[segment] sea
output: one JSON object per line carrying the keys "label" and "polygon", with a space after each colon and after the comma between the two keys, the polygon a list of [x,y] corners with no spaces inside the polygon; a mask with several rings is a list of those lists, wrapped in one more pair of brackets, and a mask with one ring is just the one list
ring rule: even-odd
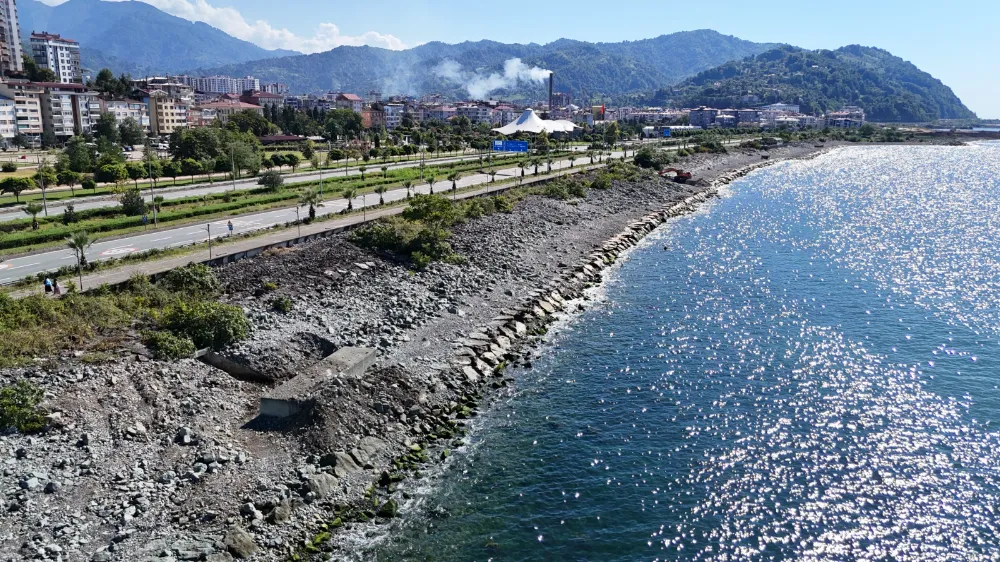
{"label": "sea", "polygon": [[966,146],[872,146],[839,148],[810,160],[782,162],[734,182],[696,213],[667,222],[612,269],[583,312],[560,321],[529,367],[513,372],[517,382],[473,421],[468,442],[428,475],[405,483],[401,516],[357,549],[358,560],[457,561],[987,561],[1000,557],[1000,145],[988,142]]}

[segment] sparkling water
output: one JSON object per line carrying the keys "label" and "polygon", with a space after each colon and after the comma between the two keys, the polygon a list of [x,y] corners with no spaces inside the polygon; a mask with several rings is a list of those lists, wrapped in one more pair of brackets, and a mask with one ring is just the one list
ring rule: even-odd
{"label": "sparkling water", "polygon": [[470,445],[454,454],[436,477],[409,483],[402,517],[385,526],[382,538],[358,552],[361,559],[459,561],[1000,560],[1000,440],[995,430],[1000,408],[1000,257],[1000,143],[960,147],[849,147],[807,161],[779,163],[737,182],[699,213],[672,221],[652,235],[611,274],[598,302],[561,326],[531,370],[517,373],[517,385],[475,421]]}

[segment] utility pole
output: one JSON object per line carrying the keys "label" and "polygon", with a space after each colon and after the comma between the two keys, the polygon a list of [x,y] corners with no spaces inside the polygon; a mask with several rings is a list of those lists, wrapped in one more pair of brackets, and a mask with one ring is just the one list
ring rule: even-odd
{"label": "utility pole", "polygon": [[211,261],[212,257],[212,242],[211,231],[210,229],[211,225],[210,223],[206,225],[206,226],[208,233],[208,240],[209,258]]}
{"label": "utility pole", "polygon": [[40,155],[36,155],[36,160],[38,163],[38,174],[42,193],[43,203],[43,207],[46,218],[48,215],[47,208],[46,193],[46,189],[44,177],[43,173],[43,167]]}
{"label": "utility pole", "polygon": [[367,222],[366,221],[366,214],[367,208],[366,197],[367,193],[363,193],[363,221]]}
{"label": "utility pole", "polygon": [[232,181],[233,191],[237,191],[236,190],[235,176],[236,172],[234,154],[234,147],[235,146],[231,145],[231,175]]}
{"label": "utility pole", "polygon": [[149,176],[150,182],[149,186],[151,195],[151,205],[153,210],[154,228],[156,228],[158,224],[157,217],[157,212],[153,187],[153,180],[151,172],[151,162],[147,158],[147,172]]}
{"label": "utility pole", "polygon": [[298,205],[295,209],[297,219],[296,220],[296,224],[297,228],[298,236],[301,237],[301,226],[300,211]]}

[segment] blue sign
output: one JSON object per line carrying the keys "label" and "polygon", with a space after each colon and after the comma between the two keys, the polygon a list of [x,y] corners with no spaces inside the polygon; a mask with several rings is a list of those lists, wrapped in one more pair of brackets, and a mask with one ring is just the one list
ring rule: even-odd
{"label": "blue sign", "polygon": [[500,152],[528,152],[528,141],[498,140],[493,140],[493,150]]}
{"label": "blue sign", "polygon": [[668,128],[667,128],[663,130],[663,137],[671,137],[671,130]]}

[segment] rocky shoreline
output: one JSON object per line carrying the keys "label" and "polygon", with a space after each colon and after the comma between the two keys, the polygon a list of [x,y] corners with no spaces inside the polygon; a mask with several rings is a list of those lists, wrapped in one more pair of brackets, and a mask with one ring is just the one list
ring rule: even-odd
{"label": "rocky shoreline", "polygon": [[[164,364],[130,352],[105,365],[86,365],[70,360],[40,362],[36,367],[0,372],[0,383],[24,377],[45,388],[53,429],[36,437],[11,434],[0,437],[5,464],[0,482],[7,515],[0,524],[0,550],[4,559],[101,560],[256,560],[340,556],[335,527],[369,528],[395,515],[402,498],[396,493],[397,482],[461,443],[462,427],[484,395],[507,383],[503,368],[540,342],[547,324],[567,310],[616,258],[667,219],[689,211],[714,194],[717,187],[765,165],[818,152],[816,146],[794,145],[773,151],[770,161],[750,150],[691,158],[686,165],[710,187],[685,186],[650,176],[618,182],[609,190],[591,190],[585,200],[560,201],[532,195],[519,202],[513,212],[471,220],[456,229],[451,243],[469,262],[460,266],[437,264],[417,274],[335,237],[221,268],[228,301],[244,306],[255,327],[252,339],[226,352],[278,383],[341,346],[365,346],[379,350],[378,364],[362,377],[339,380],[318,394],[316,407],[306,416],[279,424],[256,415],[259,398],[271,386],[239,378],[192,360]],[[274,310],[278,297],[292,303],[289,311]]]}

